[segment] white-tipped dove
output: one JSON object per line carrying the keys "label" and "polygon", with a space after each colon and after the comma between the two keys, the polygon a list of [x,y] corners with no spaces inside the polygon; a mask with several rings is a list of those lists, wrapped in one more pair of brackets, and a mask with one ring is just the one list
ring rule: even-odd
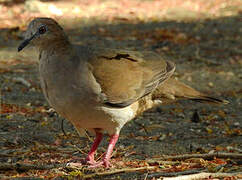
{"label": "white-tipped dove", "polygon": [[[214,103],[218,104],[228,102],[207,96],[178,81],[171,77],[175,69],[175,65],[164,57],[158,54],[147,51],[130,51],[118,49],[114,49],[80,46],[76,46],[71,44],[61,26],[54,20],[50,18],[37,18],[31,21],[26,32],[25,40],[19,46],[17,51],[20,51],[31,42],[39,51],[39,66],[41,85],[45,96],[50,105],[60,114],[71,122],[80,133],[84,129],[96,133],[96,138],[87,157],[85,162],[94,167],[102,166],[109,167],[109,162],[114,147],[118,139],[121,128],[128,122],[146,110],[169,100],[175,100],[181,98],[185,98],[197,101]],[[110,137],[110,141],[104,158],[99,162],[94,161],[94,155],[98,146],[102,139],[104,131],[108,133]]]}

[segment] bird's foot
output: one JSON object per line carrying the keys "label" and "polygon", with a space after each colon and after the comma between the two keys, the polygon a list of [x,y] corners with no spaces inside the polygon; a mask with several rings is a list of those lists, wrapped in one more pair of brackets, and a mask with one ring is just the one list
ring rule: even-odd
{"label": "bird's foot", "polygon": [[91,168],[96,168],[104,166],[105,168],[109,168],[111,165],[109,161],[103,160],[98,162],[97,162],[89,166]]}
{"label": "bird's foot", "polygon": [[82,160],[84,159],[78,161],[74,160],[70,161],[67,163],[67,166],[74,167],[80,167],[88,165],[86,166],[90,167],[94,166],[92,167],[96,166],[99,162],[94,161],[96,160],[90,160],[86,159]]}
{"label": "bird's foot", "polygon": [[90,155],[88,155],[84,161],[83,163],[88,165],[92,165],[97,163],[94,159],[94,154]]}
{"label": "bird's foot", "polygon": [[93,165],[97,163],[95,160],[87,160],[86,158],[85,163],[85,164],[92,165]]}

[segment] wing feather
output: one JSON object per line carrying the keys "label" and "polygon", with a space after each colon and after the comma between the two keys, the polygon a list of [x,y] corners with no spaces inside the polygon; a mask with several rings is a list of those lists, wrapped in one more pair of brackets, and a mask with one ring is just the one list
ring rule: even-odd
{"label": "wing feather", "polygon": [[94,52],[92,57],[89,62],[92,67],[92,71],[93,75],[96,79],[97,83],[101,85],[102,92],[105,96],[104,104],[115,107],[123,107],[127,106],[131,104],[140,98],[152,92],[156,87],[167,79],[174,73],[175,66],[172,62],[166,61],[160,56],[158,54],[146,51],[144,52],[130,51],[110,49],[99,49]]}

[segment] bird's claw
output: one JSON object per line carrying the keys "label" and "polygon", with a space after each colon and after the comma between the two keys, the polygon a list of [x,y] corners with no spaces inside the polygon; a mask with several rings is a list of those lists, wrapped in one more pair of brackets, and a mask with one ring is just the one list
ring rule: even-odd
{"label": "bird's claw", "polygon": [[110,167],[110,162],[108,161],[103,160],[101,161],[100,161],[90,165],[89,167],[91,168],[95,168],[104,166],[106,168]]}
{"label": "bird's claw", "polygon": [[86,159],[85,164],[93,165],[97,163],[95,160],[87,160]]}

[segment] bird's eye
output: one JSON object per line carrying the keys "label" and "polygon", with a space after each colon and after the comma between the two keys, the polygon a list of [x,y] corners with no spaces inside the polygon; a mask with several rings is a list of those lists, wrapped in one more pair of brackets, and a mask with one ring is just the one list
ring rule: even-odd
{"label": "bird's eye", "polygon": [[41,26],[38,31],[39,31],[39,34],[44,34],[46,31],[46,27],[45,26]]}

